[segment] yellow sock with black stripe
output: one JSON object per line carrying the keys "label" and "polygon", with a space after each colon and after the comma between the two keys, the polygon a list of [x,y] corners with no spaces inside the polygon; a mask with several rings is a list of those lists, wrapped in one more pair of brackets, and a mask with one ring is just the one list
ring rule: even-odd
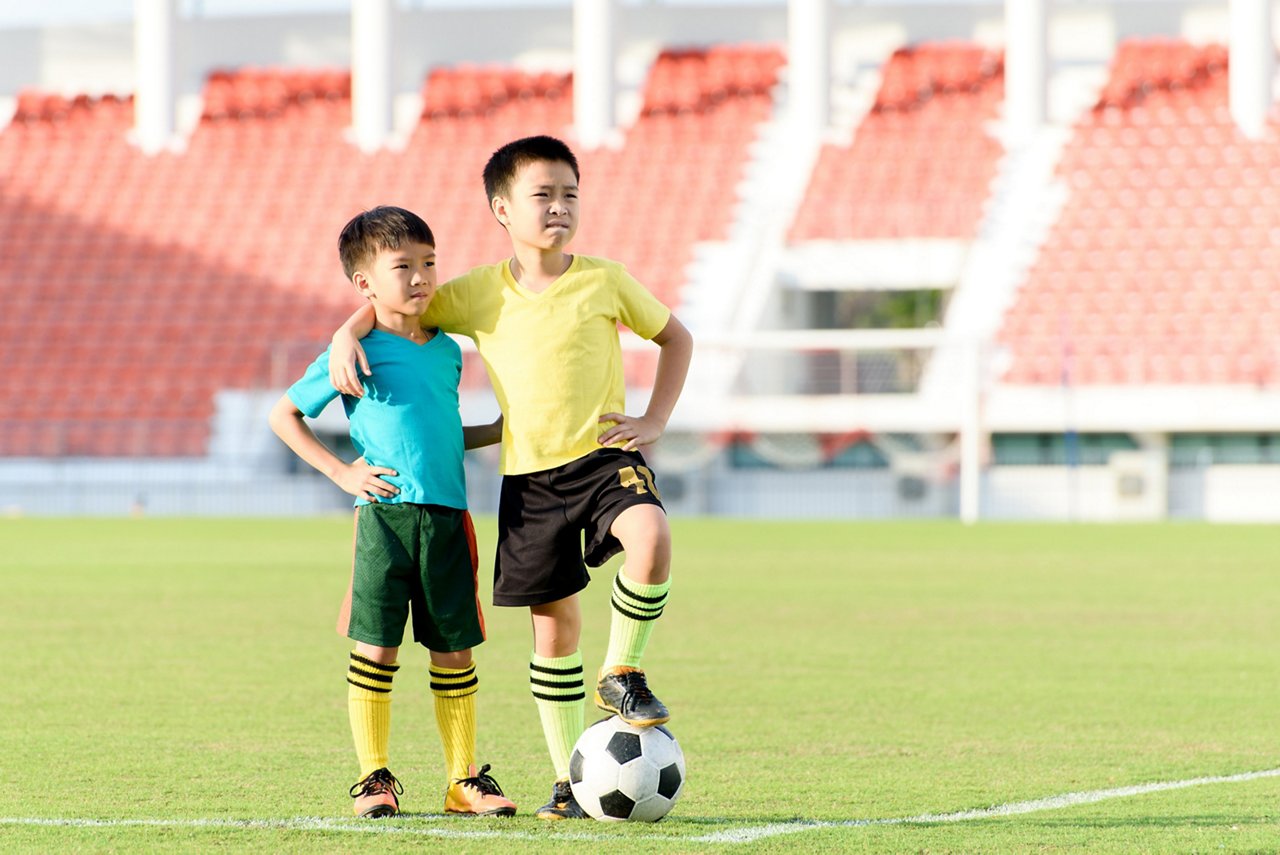
{"label": "yellow sock with black stripe", "polygon": [[584,728],[584,703],[585,695],[581,651],[576,651],[566,656],[554,658],[543,657],[533,652],[530,664],[530,685],[540,716],[545,737],[557,780],[568,779],[570,754]]}
{"label": "yellow sock with black stripe", "polygon": [[432,664],[430,668],[430,686],[434,697],[436,718],[444,752],[447,782],[468,777],[470,765],[476,763],[476,694],[478,690],[478,680],[474,663],[463,669],[452,669]]}
{"label": "yellow sock with black stripe", "polygon": [[667,602],[671,580],[656,584],[644,584],[628,579],[621,569],[614,580],[611,603],[612,613],[609,642],[603,665],[605,669],[618,666],[639,667],[657,618],[661,615]]}
{"label": "yellow sock with black stripe", "polygon": [[390,722],[390,703],[393,676],[399,668],[398,664],[382,665],[352,652],[347,676],[349,717],[362,779],[375,770],[388,766]]}

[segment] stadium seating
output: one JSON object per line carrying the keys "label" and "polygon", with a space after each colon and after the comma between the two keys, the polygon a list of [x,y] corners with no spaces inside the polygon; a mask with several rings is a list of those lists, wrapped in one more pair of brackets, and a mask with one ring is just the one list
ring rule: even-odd
{"label": "stadium seating", "polygon": [[1280,319],[1280,152],[1272,129],[1265,140],[1251,141],[1238,134],[1227,111],[1227,53],[1221,45],[1197,46],[1178,40],[1141,40],[1121,44],[1094,109],[1078,121],[1057,173],[1070,189],[1070,198],[1004,321],[999,338],[1012,354],[1005,381],[1026,384],[1270,384],[1280,376],[1280,350],[1275,342]]}
{"label": "stadium seating", "polygon": [[[485,208],[480,172],[493,148],[520,135],[550,133],[570,138],[572,81],[568,75],[462,65],[432,72],[424,85],[422,117],[402,147],[364,155],[349,143],[350,79],[346,72],[248,68],[215,72],[206,81],[201,120],[182,150],[145,156],[126,141],[133,114],[131,100],[22,93],[12,122],[0,135],[0,358],[10,370],[1,382],[8,411],[0,417],[0,455],[186,456],[206,453],[215,391],[282,387],[299,374],[358,301],[336,262],[335,237],[352,213],[379,204],[397,204],[423,213],[436,233],[443,277],[508,255],[508,242]],[[695,241],[723,237],[755,124],[768,115],[782,53],[773,48],[731,47],[662,53],[653,67],[640,116],[620,148],[581,153],[584,219],[575,250],[618,258],[669,303],[676,304]],[[640,358],[627,374],[640,381],[652,360]],[[483,383],[480,367],[469,363],[464,381]]]}
{"label": "stadium seating", "polygon": [[1001,55],[969,43],[933,43],[898,49],[885,65],[881,84],[871,111],[857,129],[850,146],[825,144],[788,237],[792,243],[817,240],[859,240],[909,238],[970,238],[975,234],[1002,149],[984,125],[995,118],[1004,88]]}

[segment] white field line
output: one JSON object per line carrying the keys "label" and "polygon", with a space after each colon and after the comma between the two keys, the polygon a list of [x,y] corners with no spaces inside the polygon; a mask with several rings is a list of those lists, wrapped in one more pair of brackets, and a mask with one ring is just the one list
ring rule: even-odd
{"label": "white field line", "polygon": [[943,814],[924,814],[908,817],[838,821],[802,821],[794,823],[782,823],[713,833],[696,839],[707,842],[744,843],[770,837],[821,828],[856,827],[891,825],[952,823],[1025,814],[1099,802],[1113,799],[1212,784],[1235,783],[1280,776],[1280,768],[1222,776],[1209,776],[1177,781],[1159,782],[1115,788],[1069,793],[1033,800],[1007,803],[990,807]]}
{"label": "white field line", "polygon": [[[732,829],[695,836],[654,835],[644,838],[652,842],[738,844],[818,829],[895,825],[952,823],[1019,815],[1152,793],[1213,784],[1236,783],[1280,776],[1280,768],[1221,776],[1211,776],[1072,793],[944,814],[923,814],[905,817],[835,821],[798,821]],[[540,841],[563,839],[593,841],[617,840],[616,836],[600,833],[560,833],[544,834],[494,829],[463,829],[455,827],[460,820],[442,817],[412,816],[413,820],[438,819],[453,827],[423,827],[403,825],[394,820],[376,822],[302,817],[276,820],[194,819],[99,819],[75,818],[0,817],[0,825],[90,828],[121,828],[134,827],[320,831],[414,835],[458,839],[506,839]]]}

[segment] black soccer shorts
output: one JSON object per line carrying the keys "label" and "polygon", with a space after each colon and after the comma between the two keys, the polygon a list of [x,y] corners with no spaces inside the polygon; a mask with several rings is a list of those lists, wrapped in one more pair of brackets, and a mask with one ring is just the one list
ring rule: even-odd
{"label": "black soccer shorts", "polygon": [[503,477],[499,506],[497,552],[494,571],[493,604],[501,606],[529,606],[553,602],[583,590],[589,582],[587,566],[598,567],[624,548],[609,531],[615,519],[629,507],[645,504],[663,507],[653,473],[639,452],[605,448],[550,470]]}

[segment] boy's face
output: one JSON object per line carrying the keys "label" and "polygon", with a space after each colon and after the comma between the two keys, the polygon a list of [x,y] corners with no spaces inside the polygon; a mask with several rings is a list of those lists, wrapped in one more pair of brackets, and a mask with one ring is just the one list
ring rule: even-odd
{"label": "boy's face", "polygon": [[508,196],[496,196],[491,203],[495,216],[506,228],[514,244],[521,244],[545,250],[562,250],[572,239],[578,226],[578,185],[572,167],[566,162],[538,160],[527,163],[520,168],[512,182]]}
{"label": "boy's face", "polygon": [[435,248],[428,243],[406,242],[396,249],[381,249],[372,259],[353,274],[352,280],[357,290],[377,307],[381,307],[394,313],[417,317],[425,311],[436,291],[437,280]]}

